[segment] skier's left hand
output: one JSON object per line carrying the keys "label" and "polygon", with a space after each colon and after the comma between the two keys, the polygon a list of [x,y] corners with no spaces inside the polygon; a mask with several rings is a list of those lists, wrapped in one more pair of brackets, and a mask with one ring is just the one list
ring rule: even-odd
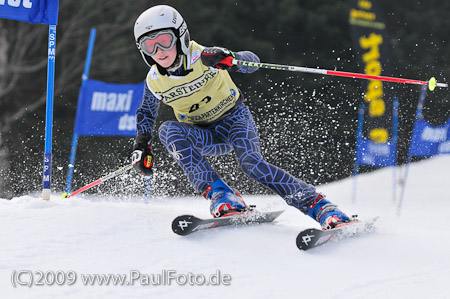
{"label": "skier's left hand", "polygon": [[233,66],[232,61],[235,57],[234,53],[227,49],[219,47],[207,47],[202,50],[201,57],[202,63],[206,66],[215,68],[220,69],[227,69]]}
{"label": "skier's left hand", "polygon": [[151,145],[151,139],[152,139],[150,134],[143,134],[137,136],[135,140],[134,146],[134,150],[132,154],[132,163],[133,167],[137,172],[142,174],[145,176],[151,176],[153,172],[152,168],[153,166],[153,155]]}
{"label": "skier's left hand", "polygon": [[132,154],[132,164],[134,169],[139,173],[145,176],[151,176],[153,173],[152,166],[153,168],[153,155],[152,150],[150,146],[148,146],[143,150],[134,150]]}

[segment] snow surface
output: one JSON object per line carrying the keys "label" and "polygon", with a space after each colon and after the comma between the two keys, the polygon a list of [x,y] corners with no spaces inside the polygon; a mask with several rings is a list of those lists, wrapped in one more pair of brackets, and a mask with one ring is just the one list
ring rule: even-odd
{"label": "snow surface", "polygon": [[[382,169],[358,178],[358,200],[352,204],[351,195],[353,182],[351,178],[318,188],[349,214],[359,214],[361,219],[379,215],[377,233],[324,246],[308,252],[301,252],[296,248],[295,239],[299,230],[318,225],[276,196],[245,196],[248,204],[257,204],[260,210],[286,209],[275,223],[245,227],[218,229],[202,232],[186,237],[175,235],[171,230],[171,221],[179,214],[192,214],[209,218],[208,202],[200,198],[154,198],[147,205],[141,197],[135,202],[112,201],[92,196],[63,199],[56,192],[48,203],[35,195],[17,197],[10,200],[0,200],[0,293],[3,298],[244,298],[450,298],[450,235],[449,230],[450,196],[450,156],[440,156],[411,165],[402,213],[398,218],[392,196],[392,168]],[[81,274],[129,274],[132,269],[147,275],[161,273],[165,270],[174,270],[178,274],[212,275],[219,269],[222,275],[231,275],[231,281],[229,286],[195,285],[162,285],[94,286],[82,285]],[[49,271],[76,271],[78,279],[73,286],[12,286],[11,275],[14,270]]]}

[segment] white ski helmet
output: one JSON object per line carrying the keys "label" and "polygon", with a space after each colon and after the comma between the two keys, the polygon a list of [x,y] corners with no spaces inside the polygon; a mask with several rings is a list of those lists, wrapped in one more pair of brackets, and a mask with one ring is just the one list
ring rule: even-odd
{"label": "white ski helmet", "polygon": [[140,38],[149,33],[163,29],[172,29],[177,39],[177,47],[178,53],[182,53],[186,55],[189,53],[190,39],[189,31],[188,31],[186,23],[180,13],[175,9],[167,5],[158,5],[145,10],[137,19],[134,28],[134,35],[137,47],[138,47],[145,62],[150,66],[155,64],[154,60],[140,49],[139,42]]}

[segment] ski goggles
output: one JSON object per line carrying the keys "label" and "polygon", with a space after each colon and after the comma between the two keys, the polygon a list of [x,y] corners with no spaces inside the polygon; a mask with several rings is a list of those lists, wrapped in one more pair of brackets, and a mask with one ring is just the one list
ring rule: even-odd
{"label": "ski goggles", "polygon": [[138,48],[146,54],[152,56],[156,54],[158,48],[164,50],[168,50],[172,49],[176,42],[176,37],[171,30],[162,30],[148,35],[147,35],[140,39],[138,43]]}

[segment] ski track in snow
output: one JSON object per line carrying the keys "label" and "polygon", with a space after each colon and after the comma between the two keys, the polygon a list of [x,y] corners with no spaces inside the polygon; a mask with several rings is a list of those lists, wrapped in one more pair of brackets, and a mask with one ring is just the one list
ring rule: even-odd
{"label": "ski track in snow", "polygon": [[[450,214],[450,193],[449,180],[450,156],[440,156],[411,165],[401,216],[396,216],[396,204],[392,198],[392,168],[381,169],[358,177],[357,199],[354,204],[351,199],[352,178],[318,187],[347,214],[359,214],[360,219],[379,216],[376,233],[326,245],[307,252],[301,252],[296,248],[295,239],[300,230],[318,225],[276,196],[244,196],[248,204],[256,204],[260,210],[286,210],[274,223],[242,227],[220,228],[196,233],[185,238],[171,232],[171,222],[177,215],[190,214],[205,218],[209,217],[209,203],[200,197],[192,198],[152,198],[149,204],[144,204],[144,198],[139,197],[133,202],[89,195],[66,199],[60,198],[60,194],[54,193],[50,201],[42,201],[39,195],[29,195],[0,201],[0,287],[3,298],[140,298],[144,297],[173,298],[422,298],[450,298],[450,234],[446,215]],[[178,274],[201,274],[207,277],[217,271],[231,276],[230,286],[192,285],[140,285],[138,281],[133,285],[115,286],[83,285],[80,274],[129,274],[132,269],[144,274],[160,274],[164,270],[174,270]],[[11,275],[14,270],[73,271],[77,272],[77,282],[71,286],[12,286]]]}

